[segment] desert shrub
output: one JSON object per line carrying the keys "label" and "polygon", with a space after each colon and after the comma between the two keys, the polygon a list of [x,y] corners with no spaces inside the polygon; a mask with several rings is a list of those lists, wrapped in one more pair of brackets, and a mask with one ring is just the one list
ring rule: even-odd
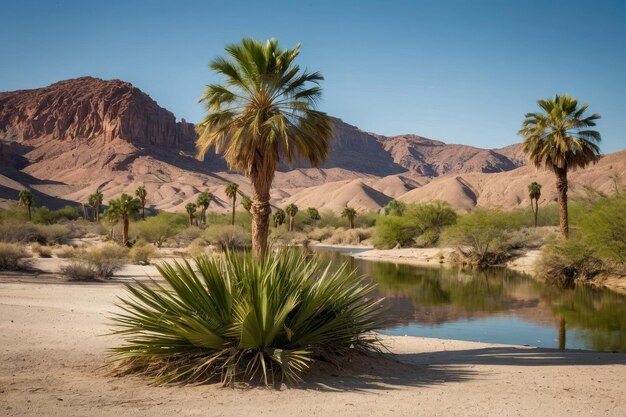
{"label": "desert shrub", "polygon": [[[220,213],[209,211],[207,214],[207,219],[206,226],[209,227],[213,225],[231,225],[231,213]],[[236,211],[235,216],[235,226],[239,226],[247,230],[251,230],[251,214],[246,211]]]}
{"label": "desert shrub", "polygon": [[23,246],[14,243],[10,243],[0,242],[0,270],[13,270],[17,269],[21,266],[23,266],[23,260],[30,257],[27,251]]}
{"label": "desert shrub", "polygon": [[331,237],[326,240],[326,243],[338,245],[357,245],[371,237],[371,231],[368,229],[358,228],[352,229],[336,228]]}
{"label": "desert shrub", "polygon": [[182,382],[197,383],[220,379],[224,384],[239,380],[249,381],[258,378],[266,384],[273,383],[277,375],[297,382],[316,358],[348,352],[370,352],[379,350],[376,336],[372,333],[381,323],[380,302],[372,298],[373,285],[364,283],[347,264],[333,271],[317,257],[309,257],[298,251],[271,253],[263,262],[256,262],[251,257],[228,253],[223,257],[200,257],[195,259],[195,265],[177,263],[157,267],[168,285],[153,285],[138,283],[129,288],[129,298],[120,299],[122,311],[113,315],[114,330],[125,340],[111,351],[111,359],[119,374],[137,373],[154,377],[156,383]]}
{"label": "desert shrub", "polygon": [[60,243],[71,236],[71,230],[65,225],[60,224],[44,225],[18,221],[10,221],[0,225],[0,241],[19,243],[24,243],[38,242],[44,244]]}
{"label": "desert shrub", "polygon": [[606,269],[606,265],[597,255],[594,249],[585,244],[580,239],[562,240],[546,246],[536,267],[536,271],[539,275],[544,277],[549,281],[570,285],[576,280],[583,280],[590,279]]}
{"label": "desert shrub", "polygon": [[196,239],[200,238],[204,234],[204,230],[198,227],[194,226],[189,226],[182,230],[173,237],[179,245],[187,245]]}
{"label": "desert shrub", "polygon": [[62,245],[55,253],[58,258],[65,258],[67,259],[77,257],[77,255],[85,251],[83,250],[78,250],[75,248],[71,246],[67,245]]}
{"label": "desert shrub", "polygon": [[209,243],[203,238],[197,238],[191,242],[187,249],[187,254],[193,257],[196,257],[204,255],[210,254]]}
{"label": "desert shrub", "polygon": [[147,242],[152,243],[159,247],[168,239],[174,236],[182,230],[186,228],[188,220],[184,214],[174,214],[165,212],[161,212],[155,216],[148,217],[144,220],[131,223],[129,235],[136,239],[142,239]]}
{"label": "desert shrub", "polygon": [[78,255],[78,258],[86,264],[94,269],[97,277],[102,278],[111,277],[115,271],[121,268],[127,261],[127,250],[119,245],[113,243],[109,243],[99,247],[92,248]]}
{"label": "desert shrub", "polygon": [[94,266],[90,264],[77,260],[74,260],[60,267],[60,272],[67,277],[71,281],[85,281],[94,280],[98,278],[98,272]]}
{"label": "desert shrub", "polygon": [[60,243],[73,236],[72,231],[68,225],[64,224],[51,224],[49,225],[36,225],[36,229],[40,237],[37,241],[49,244]]}
{"label": "desert shrub", "polygon": [[306,233],[296,231],[290,232],[286,229],[282,228],[278,228],[271,231],[271,241],[276,244],[285,245],[302,245],[307,246],[309,242],[309,239]]}
{"label": "desert shrub", "polygon": [[77,206],[66,206],[57,210],[49,210],[46,206],[42,206],[33,210],[32,215],[32,219],[33,223],[44,224],[53,224],[62,221],[67,221],[76,220],[82,217],[82,209]]}
{"label": "desert shrub", "polygon": [[51,248],[47,246],[43,246],[40,244],[36,242],[31,245],[31,248],[32,252],[42,258],[48,258],[52,257],[52,252]]}
{"label": "desert shrub", "polygon": [[211,244],[219,247],[223,249],[245,249],[251,247],[251,237],[250,232],[240,226],[224,225],[215,225],[207,228],[204,234],[204,239]]}
{"label": "desert shrub", "polygon": [[[412,245],[423,246],[434,246],[438,243],[440,235],[444,227],[454,224],[457,220],[457,216],[453,209],[446,203],[436,201],[432,203],[422,204],[410,204],[403,207],[401,216],[392,214],[377,217],[374,233],[374,245],[379,248],[390,248],[398,245],[403,247]],[[390,213],[398,212],[390,209]]]}
{"label": "desert shrub", "polygon": [[320,212],[320,220],[316,221],[316,226],[321,228],[326,227],[331,227],[335,228],[343,226],[343,219],[332,211],[328,210],[324,210]]}
{"label": "desert shrub", "polygon": [[130,250],[128,255],[131,261],[135,264],[149,264],[151,259],[153,258],[156,253],[156,248],[151,244],[147,244],[143,241],[138,241]]}
{"label": "desert shrub", "polygon": [[378,217],[377,213],[373,211],[365,211],[363,212],[359,212],[355,219],[355,228],[369,228],[374,226]]}
{"label": "desert shrub", "polygon": [[307,232],[307,237],[312,240],[321,242],[325,240],[330,238],[333,234],[336,228],[327,226],[326,227],[314,228]]}
{"label": "desert shrub", "polygon": [[470,262],[483,266],[498,264],[509,258],[512,250],[522,247],[523,243],[518,240],[521,235],[517,233],[527,222],[522,213],[518,212],[504,212],[497,210],[477,209],[460,217],[456,224],[446,228],[442,239],[448,244],[469,247],[469,251],[461,250],[469,258]]}

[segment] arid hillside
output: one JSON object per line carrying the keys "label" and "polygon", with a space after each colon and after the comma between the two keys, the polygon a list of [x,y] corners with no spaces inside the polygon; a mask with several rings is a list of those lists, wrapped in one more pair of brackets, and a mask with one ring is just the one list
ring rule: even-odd
{"label": "arid hillside", "polygon": [[[36,205],[60,206],[72,202],[82,202],[96,189],[102,189],[106,200],[144,184],[148,192],[148,203],[152,208],[176,211],[202,191],[211,191],[216,197],[212,210],[230,210],[223,188],[230,180],[239,183],[244,194],[250,193],[248,181],[238,173],[230,172],[221,156],[210,152],[203,162],[196,159],[194,144],[196,136],[194,125],[183,120],[178,121],[171,112],[161,107],[145,93],[123,81],[84,77],[59,82],[44,88],[0,93],[0,203],[15,200],[20,189],[28,187],[35,191]],[[329,158],[319,169],[300,163],[295,166],[281,165],[273,186],[273,204],[280,207],[292,202],[302,207],[314,207],[338,211],[347,205],[362,210],[378,210],[393,198],[411,201],[446,200],[462,211],[477,206],[513,208],[527,204],[526,185],[534,179],[544,184],[543,200],[551,200],[554,180],[551,175],[525,166],[517,145],[491,150],[462,145],[454,145],[414,135],[387,137],[362,131],[338,119],[334,119],[334,133]],[[608,191],[614,181],[610,175],[624,175],[626,152],[606,156],[596,167],[572,176],[574,193],[586,185]]]}

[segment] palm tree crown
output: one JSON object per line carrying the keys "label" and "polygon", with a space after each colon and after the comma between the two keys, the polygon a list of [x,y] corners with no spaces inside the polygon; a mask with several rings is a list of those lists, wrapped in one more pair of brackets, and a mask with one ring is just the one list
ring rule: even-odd
{"label": "palm tree crown", "polygon": [[223,154],[231,169],[240,170],[251,179],[253,190],[252,200],[253,230],[253,252],[257,258],[264,256],[267,251],[267,240],[269,232],[270,198],[269,192],[278,164],[282,161],[294,163],[299,156],[317,167],[328,155],[328,143],[332,133],[331,119],[324,113],[314,109],[321,96],[320,81],[324,79],[319,72],[302,71],[295,61],[300,52],[300,46],[283,50],[275,39],[264,42],[244,38],[240,44],[229,45],[225,48],[228,56],[215,58],[208,66],[224,78],[223,84],[209,84],[200,100],[206,104],[207,116],[197,127],[199,135],[197,142],[198,153],[201,157],[212,147]]}
{"label": "palm tree crown", "polygon": [[522,151],[528,154],[531,163],[538,167],[544,167],[555,172],[561,169],[570,169],[583,168],[599,159],[599,148],[597,144],[602,139],[599,132],[590,128],[596,126],[596,121],[602,117],[596,113],[585,117],[584,114],[588,108],[587,103],[579,106],[577,100],[568,95],[556,95],[554,99],[537,100],[537,103],[544,113],[527,113],[519,134],[523,136]]}
{"label": "palm tree crown", "polygon": [[18,197],[19,204],[26,207],[27,208],[29,221],[31,220],[31,207],[33,203],[34,199],[32,191],[28,189],[24,189],[19,192]]}
{"label": "palm tree crown", "polygon": [[352,228],[354,228],[354,221],[356,217],[357,213],[355,209],[351,207],[345,207],[342,212],[342,217],[345,217],[349,220],[351,229]]}
{"label": "palm tree crown", "polygon": [[103,195],[101,191],[100,190],[96,190],[93,194],[89,195],[88,200],[88,204],[92,207],[94,208],[96,214],[95,219],[96,222],[99,222],[100,217],[99,212],[100,214],[100,208],[103,202]]}
{"label": "palm tree crown", "polygon": [[136,189],[135,193],[136,197],[138,197],[141,203],[142,216],[145,220],[145,207],[147,195],[147,192],[143,184]]}
{"label": "palm tree crown", "polygon": [[139,213],[142,207],[140,200],[124,193],[117,199],[109,200],[109,211],[111,216],[116,216],[122,220],[122,244],[126,245],[128,241],[128,234],[129,218],[133,215]]}
{"label": "palm tree crown", "polygon": [[541,196],[541,190],[542,186],[538,183],[534,182],[528,185],[529,197],[533,200],[538,200]]}
{"label": "palm tree crown", "polygon": [[208,192],[203,192],[198,195],[197,200],[196,202],[197,206],[201,208],[201,221],[206,224],[206,211],[207,211],[211,201],[212,201],[213,197],[212,193]]}

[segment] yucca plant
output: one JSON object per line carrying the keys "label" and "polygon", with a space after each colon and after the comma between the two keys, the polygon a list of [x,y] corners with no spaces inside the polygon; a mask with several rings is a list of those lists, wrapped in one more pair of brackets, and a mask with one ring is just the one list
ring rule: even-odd
{"label": "yucca plant", "polygon": [[201,383],[219,379],[225,384],[240,380],[252,381],[258,378],[266,384],[273,383],[277,374],[293,382],[300,381],[303,373],[318,356],[332,354],[341,354],[349,351],[370,352],[379,350],[377,336],[370,332],[380,326],[381,302],[372,297],[373,285],[364,283],[358,275],[345,264],[336,269],[314,257],[295,251],[272,253],[260,261],[254,261],[251,256],[227,252],[223,258],[197,257],[193,265],[186,261],[159,265],[158,269],[167,284],[138,282],[128,285],[130,297],[121,299],[120,312],[113,315],[114,333],[124,336],[123,344],[111,350],[111,359],[119,374],[137,373],[154,377],[156,383],[182,382]]}

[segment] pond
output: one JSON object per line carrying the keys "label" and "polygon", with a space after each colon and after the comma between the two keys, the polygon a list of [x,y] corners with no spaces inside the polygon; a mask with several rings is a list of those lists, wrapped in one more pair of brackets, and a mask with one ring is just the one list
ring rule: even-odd
{"label": "pond", "polygon": [[582,349],[604,351],[626,351],[626,297],[608,290],[584,286],[561,288],[540,282],[527,275],[503,268],[482,271],[449,267],[423,267],[355,259],[349,256],[349,251],[339,251],[316,249],[320,256],[337,263],[347,261],[365,277],[377,283],[378,295],[384,297],[387,310],[385,323],[381,333],[389,335],[406,335],[505,344],[524,345],[555,348]]}

